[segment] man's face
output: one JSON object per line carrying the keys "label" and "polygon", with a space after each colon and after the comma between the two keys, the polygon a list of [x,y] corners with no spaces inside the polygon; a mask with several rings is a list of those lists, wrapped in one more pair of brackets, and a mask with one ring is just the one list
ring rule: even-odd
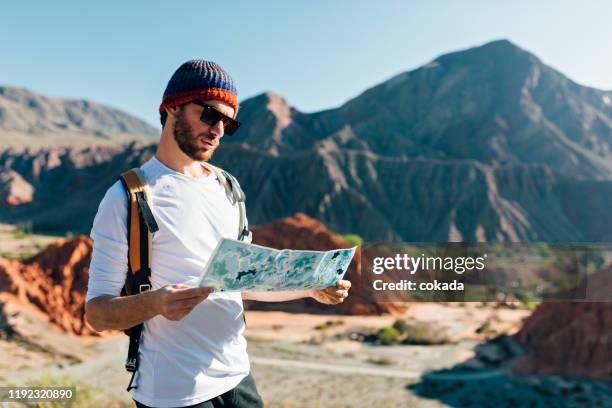
{"label": "man's face", "polygon": [[[178,107],[175,116],[173,131],[173,135],[180,149],[189,157],[194,160],[201,161],[209,161],[219,144],[224,132],[223,122],[219,121],[214,125],[209,125],[201,121],[200,117],[204,108],[193,103],[189,103]],[[204,103],[233,118],[235,113],[233,108],[224,102],[209,100]]]}

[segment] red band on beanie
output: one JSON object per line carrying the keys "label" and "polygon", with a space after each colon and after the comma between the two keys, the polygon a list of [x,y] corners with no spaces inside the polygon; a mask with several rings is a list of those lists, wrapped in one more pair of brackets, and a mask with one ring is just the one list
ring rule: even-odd
{"label": "red band on beanie", "polygon": [[167,108],[182,105],[194,100],[216,100],[224,102],[231,106],[234,110],[236,115],[239,107],[237,98],[235,94],[228,90],[219,88],[205,88],[207,89],[192,90],[168,95],[163,100],[159,108],[159,112],[162,113]]}

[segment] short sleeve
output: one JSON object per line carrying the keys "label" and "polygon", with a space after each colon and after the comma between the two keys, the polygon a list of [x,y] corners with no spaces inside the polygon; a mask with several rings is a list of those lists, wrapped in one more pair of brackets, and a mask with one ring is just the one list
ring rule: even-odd
{"label": "short sleeve", "polygon": [[121,182],[117,181],[107,191],[100,204],[89,236],[93,239],[93,252],[89,270],[88,290],[86,300],[90,300],[101,295],[108,295],[119,296],[125,280],[128,269],[127,211],[127,194]]}

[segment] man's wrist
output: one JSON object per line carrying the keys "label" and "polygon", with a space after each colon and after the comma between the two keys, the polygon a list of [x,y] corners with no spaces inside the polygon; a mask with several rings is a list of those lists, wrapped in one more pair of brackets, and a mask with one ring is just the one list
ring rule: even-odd
{"label": "man's wrist", "polygon": [[153,315],[152,317],[156,316],[161,313],[160,306],[161,304],[159,300],[159,291],[157,290],[150,290],[142,294],[149,306],[149,309],[152,311]]}

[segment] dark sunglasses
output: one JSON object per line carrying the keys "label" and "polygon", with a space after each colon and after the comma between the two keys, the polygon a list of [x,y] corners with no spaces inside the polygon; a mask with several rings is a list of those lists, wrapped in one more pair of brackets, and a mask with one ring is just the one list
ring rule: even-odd
{"label": "dark sunglasses", "polygon": [[204,103],[200,101],[195,100],[191,103],[193,103],[204,108],[201,115],[200,120],[208,125],[213,126],[220,121],[223,121],[224,128],[224,132],[228,135],[232,135],[236,132],[241,123],[224,114],[211,106]]}

